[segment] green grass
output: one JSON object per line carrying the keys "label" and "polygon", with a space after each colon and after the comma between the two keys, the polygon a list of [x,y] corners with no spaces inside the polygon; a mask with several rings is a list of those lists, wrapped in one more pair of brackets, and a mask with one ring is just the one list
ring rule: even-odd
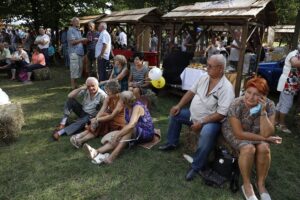
{"label": "green grass", "polygon": [[[69,142],[69,137],[62,137],[60,142],[53,142],[49,140],[52,131],[59,121],[62,113],[63,104],[70,89],[68,70],[61,68],[52,68],[53,80],[36,82],[32,85],[22,85],[21,83],[8,81],[4,75],[0,73],[0,87],[7,92],[13,102],[22,102],[26,125],[23,128],[19,140],[8,147],[0,142],[0,199],[18,199],[22,200],[39,199],[43,200],[54,199],[180,199],[234,200],[242,199],[241,191],[233,195],[228,188],[218,189],[206,186],[199,177],[191,182],[185,182],[184,177],[189,166],[182,156],[184,147],[173,152],[165,153],[158,151],[156,146],[149,151],[138,146],[132,150],[126,150],[111,166],[105,165],[97,166],[92,164],[82,151],[74,149]],[[292,114],[289,118],[289,124],[293,129],[294,134],[289,135],[278,133],[283,139],[283,145],[272,146],[272,164],[267,181],[267,187],[274,200],[300,199],[300,191],[298,187],[300,183],[299,167],[300,149],[299,131],[295,127]],[[155,127],[161,129],[163,141],[165,140],[168,118],[168,112],[171,106],[178,101],[178,97],[166,93],[159,95],[158,107],[151,113],[156,120]],[[90,142],[92,146],[99,146],[101,140],[97,139]]]}

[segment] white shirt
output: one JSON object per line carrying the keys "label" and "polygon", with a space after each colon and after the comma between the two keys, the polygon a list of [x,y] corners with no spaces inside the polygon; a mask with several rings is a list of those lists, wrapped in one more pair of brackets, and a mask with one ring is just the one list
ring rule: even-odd
{"label": "white shirt", "polygon": [[38,44],[38,47],[41,49],[49,48],[50,41],[50,37],[46,34],[42,35],[37,36],[37,37],[35,41],[43,41],[41,40],[48,42],[44,45]]}
{"label": "white shirt", "polygon": [[17,51],[14,52],[12,56],[13,59],[18,59],[18,61],[21,57],[22,55],[23,60],[28,63],[30,63],[29,57],[26,51],[22,50],[21,52]]}
{"label": "white shirt", "polygon": [[290,62],[293,57],[295,57],[298,52],[298,50],[293,50],[295,51],[290,52],[287,56],[285,60],[285,65],[284,63],[283,71],[279,79],[277,87],[277,91],[282,92],[284,88],[286,82],[289,74],[292,67],[291,62]]}
{"label": "white shirt", "polygon": [[119,33],[119,41],[120,45],[126,45],[127,47],[127,36],[123,31]]}
{"label": "white shirt", "polygon": [[[230,52],[229,59],[227,60],[232,61],[237,61],[239,60],[239,56],[240,50],[233,47],[230,48]],[[238,46],[238,45],[235,39],[232,43],[232,45]]]}
{"label": "white shirt", "polygon": [[109,60],[109,57],[111,49],[111,38],[109,34],[106,30],[103,30],[100,34],[99,38],[96,45],[95,52],[95,58],[99,57],[103,47],[103,44],[106,44],[107,46],[107,47],[103,55],[104,59]]}
{"label": "white shirt", "polygon": [[195,95],[192,100],[190,107],[191,119],[199,121],[200,120],[207,116],[217,112],[222,115],[226,116],[230,105],[234,98],[235,97],[233,87],[232,85],[224,75],[217,84],[211,91],[208,95],[206,95],[208,90],[209,84],[209,75],[202,75],[199,79],[193,86],[193,87],[189,90],[196,94]]}

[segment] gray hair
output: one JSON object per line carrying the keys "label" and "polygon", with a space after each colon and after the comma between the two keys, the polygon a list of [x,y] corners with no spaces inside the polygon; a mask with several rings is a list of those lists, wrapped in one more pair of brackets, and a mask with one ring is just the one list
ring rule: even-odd
{"label": "gray hair", "polygon": [[124,67],[127,63],[126,57],[123,55],[116,55],[115,57],[114,55],[114,59],[113,57],[114,61],[116,61],[120,62],[121,66]]}
{"label": "gray hair", "polygon": [[95,25],[95,23],[93,22],[89,22],[88,25],[96,26]]}
{"label": "gray hair", "polygon": [[94,77],[89,77],[87,78],[85,83],[88,84],[88,82],[91,82],[97,85],[99,85],[99,84],[98,80]]}
{"label": "gray hair", "polygon": [[220,65],[224,68],[225,68],[226,62],[226,58],[221,54],[214,54],[216,55],[212,55],[209,59],[211,60],[215,60],[218,64],[219,65]]}
{"label": "gray hair", "polygon": [[121,91],[120,97],[122,101],[123,101],[125,105],[130,105],[131,107],[136,100],[136,97],[134,95],[132,91],[123,91],[122,93]]}
{"label": "gray hair", "polygon": [[120,85],[117,80],[111,80],[107,82],[105,86],[105,89],[110,91],[112,94],[116,94],[120,92]]}
{"label": "gray hair", "polygon": [[101,26],[106,30],[107,28],[107,24],[105,22],[101,22],[100,25]]}
{"label": "gray hair", "polygon": [[75,22],[73,21],[77,20],[79,21],[79,18],[77,17],[73,17],[71,20],[71,22]]}

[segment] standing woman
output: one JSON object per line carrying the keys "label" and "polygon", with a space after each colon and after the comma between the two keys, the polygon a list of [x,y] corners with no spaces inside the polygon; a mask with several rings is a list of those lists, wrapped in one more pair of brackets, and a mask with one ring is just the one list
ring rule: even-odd
{"label": "standing woman", "polygon": [[245,95],[237,98],[232,103],[228,112],[228,119],[223,124],[222,131],[225,138],[239,153],[238,163],[243,180],[242,190],[244,195],[247,200],[257,200],[250,180],[252,168],[254,165],[256,169],[257,183],[258,191],[262,200],[269,200],[271,199],[269,194],[265,187],[265,182],[270,166],[271,160],[270,143],[281,143],[281,138],[273,135],[275,130],[274,126],[275,120],[275,107],[274,102],[267,98],[267,96],[269,89],[266,80],[262,78],[254,78],[247,81]]}

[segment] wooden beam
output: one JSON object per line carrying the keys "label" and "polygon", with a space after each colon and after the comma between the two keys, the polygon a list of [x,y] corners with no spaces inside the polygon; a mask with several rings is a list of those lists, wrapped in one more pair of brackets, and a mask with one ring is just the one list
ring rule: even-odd
{"label": "wooden beam", "polygon": [[246,48],[246,42],[248,34],[248,28],[249,26],[247,22],[243,27],[242,30],[241,47],[240,45],[239,59],[237,69],[237,78],[235,88],[235,95],[237,98],[240,94],[242,79],[242,75],[244,59],[244,56]]}
{"label": "wooden beam", "polygon": [[262,48],[263,43],[263,39],[265,34],[264,33],[265,27],[260,27],[259,31],[258,29],[259,33],[259,42],[260,42],[257,48],[256,56],[257,54],[256,63],[256,73],[255,71],[256,75],[258,72],[260,59],[261,53],[263,46]]}

